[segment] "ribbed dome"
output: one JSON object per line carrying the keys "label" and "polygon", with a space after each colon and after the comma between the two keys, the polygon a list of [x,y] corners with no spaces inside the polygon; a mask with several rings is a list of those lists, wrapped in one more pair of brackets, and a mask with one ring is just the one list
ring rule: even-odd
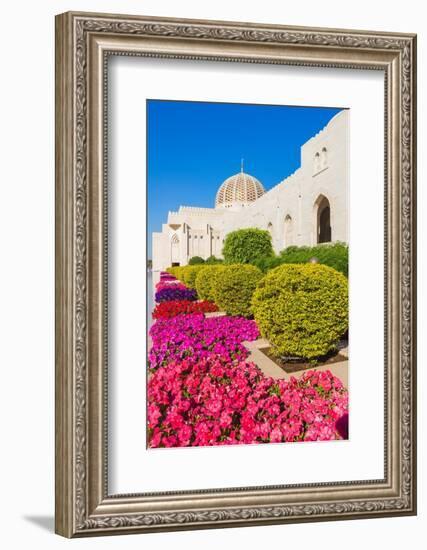
{"label": "ribbed dome", "polygon": [[220,187],[217,193],[215,204],[216,208],[239,208],[255,201],[265,193],[265,190],[261,182],[254,177],[242,171],[225,180]]}

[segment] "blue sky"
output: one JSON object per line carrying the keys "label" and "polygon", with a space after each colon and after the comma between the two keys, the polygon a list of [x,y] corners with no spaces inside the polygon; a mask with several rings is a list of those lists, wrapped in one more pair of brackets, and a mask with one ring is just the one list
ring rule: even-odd
{"label": "blue sky", "polygon": [[324,127],[341,108],[298,107],[244,104],[147,100],[147,174],[148,196],[148,258],[151,258],[152,231],[160,231],[162,224],[166,222],[168,211],[177,211],[180,205],[190,206],[213,207],[217,190],[223,181],[240,170],[241,157],[244,159],[244,171],[258,178],[267,190],[295,171],[300,165],[300,146]]}

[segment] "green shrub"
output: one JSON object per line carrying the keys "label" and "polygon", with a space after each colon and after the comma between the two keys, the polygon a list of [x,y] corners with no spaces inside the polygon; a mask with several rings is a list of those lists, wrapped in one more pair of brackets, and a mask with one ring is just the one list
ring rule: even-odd
{"label": "green shrub", "polygon": [[206,266],[202,265],[188,265],[182,267],[180,271],[180,275],[179,279],[189,288],[195,288],[195,282],[197,274],[199,270]]}
{"label": "green shrub", "polygon": [[284,264],[272,270],[260,281],[252,299],[252,308],[255,319],[263,337],[268,339],[276,355],[299,357],[311,360],[322,356],[335,349],[336,343],[348,328],[348,282],[345,276],[332,268],[317,264],[296,265]]}
{"label": "green shrub", "polygon": [[194,256],[192,257],[191,257],[188,263],[190,264],[188,265],[195,265],[204,264],[205,262],[205,261],[202,257],[198,256]]}
{"label": "green shrub", "polygon": [[257,259],[265,257],[274,256],[274,252],[272,247],[271,236],[268,231],[254,228],[242,229],[229,233],[226,237],[223,249],[223,255],[226,263],[229,264],[239,263],[244,264],[253,264]]}
{"label": "green shrub", "polygon": [[213,254],[206,259],[205,263],[209,265],[219,264],[224,262],[224,260],[219,258],[216,258]]}
{"label": "green shrub", "polygon": [[279,256],[274,256],[270,257],[264,257],[260,258],[253,262],[253,266],[254,265],[260,269],[263,273],[265,273],[284,263],[281,257]]}
{"label": "green shrub", "polygon": [[304,247],[291,246],[281,251],[280,256],[281,263],[290,263],[294,264],[299,263],[308,263],[312,258],[316,258],[320,264],[326,265],[333,268],[347,276],[348,276],[348,247],[345,243],[337,242],[332,244],[323,244],[311,247],[303,246]]}
{"label": "green shrub", "polygon": [[170,270],[169,272],[173,275],[178,279],[182,281],[182,275],[184,267],[185,266],[175,266],[171,268],[169,268]]}
{"label": "green shrub", "polygon": [[231,315],[238,315],[248,317],[251,315],[251,301],[252,295],[258,283],[262,277],[262,273],[256,266],[241,264],[236,265],[228,265],[219,270],[213,280],[213,295],[214,301],[220,309]]}
{"label": "green shrub", "polygon": [[201,300],[205,300],[214,301],[213,288],[215,281],[215,279],[218,275],[220,270],[225,268],[221,265],[206,265],[198,271],[195,282],[198,296]]}
{"label": "green shrub", "polygon": [[166,268],[166,270],[165,271],[178,278],[179,278],[178,275],[180,267],[181,266],[173,266]]}

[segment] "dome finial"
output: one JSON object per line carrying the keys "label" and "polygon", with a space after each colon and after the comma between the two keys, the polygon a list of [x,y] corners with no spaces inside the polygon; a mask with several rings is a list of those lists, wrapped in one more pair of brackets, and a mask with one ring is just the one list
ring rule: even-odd
{"label": "dome finial", "polygon": [[244,158],[241,158],[241,172],[243,173]]}

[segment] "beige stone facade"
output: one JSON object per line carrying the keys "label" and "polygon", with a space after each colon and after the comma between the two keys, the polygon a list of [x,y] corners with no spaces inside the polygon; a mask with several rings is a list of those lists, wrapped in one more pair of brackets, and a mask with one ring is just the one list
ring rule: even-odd
{"label": "beige stone facade", "polygon": [[266,192],[259,181],[242,171],[228,179],[219,188],[214,208],[201,208],[181,206],[177,212],[169,212],[167,221],[162,225],[162,231],[153,233],[153,270],[160,271],[171,265],[186,265],[192,256],[200,256],[205,259],[212,255],[220,258],[224,239],[229,232],[243,228],[255,227],[268,230],[271,234],[274,250],[278,252],[290,245],[314,245],[320,242],[348,241],[348,178],[348,133],[348,111],[344,110],[337,114],[324,129],[301,146],[301,166],[291,175]]}

